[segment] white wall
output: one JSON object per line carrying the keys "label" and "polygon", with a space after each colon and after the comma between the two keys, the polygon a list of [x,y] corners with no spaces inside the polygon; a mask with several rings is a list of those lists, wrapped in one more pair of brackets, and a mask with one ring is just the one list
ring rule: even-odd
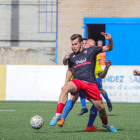
{"label": "white wall", "polygon": [[[31,65],[8,65],[7,68],[7,72],[6,93],[6,100],[31,100],[52,101],[58,101],[60,93],[61,93],[61,87],[64,85],[67,67],[63,66],[47,66],[41,65],[43,66]],[[136,66],[111,66],[106,77],[103,81],[103,87],[107,92],[110,99],[114,102],[140,102],[140,77],[134,77],[133,74],[133,70],[135,69],[140,70],[140,67]]]}
{"label": "white wall", "polygon": [[140,67],[136,66],[111,66],[107,75],[105,79],[103,79],[103,87],[107,92],[111,100],[115,102],[140,102],[140,77],[137,77],[133,76],[133,69],[140,70]]}
{"label": "white wall", "polygon": [[32,65],[34,66],[28,65],[23,66],[25,65],[19,66],[14,65],[12,66],[7,66],[7,76],[6,95],[6,100],[33,100],[52,101],[58,101],[60,93],[61,93],[61,88],[64,84],[65,80],[66,67],[62,66],[38,66]]}

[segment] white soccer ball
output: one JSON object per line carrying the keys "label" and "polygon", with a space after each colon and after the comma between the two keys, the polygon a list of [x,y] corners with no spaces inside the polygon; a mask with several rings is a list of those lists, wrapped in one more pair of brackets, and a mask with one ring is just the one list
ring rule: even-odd
{"label": "white soccer ball", "polygon": [[33,116],[30,120],[30,123],[31,127],[35,129],[39,129],[44,125],[44,121],[42,117],[38,115]]}

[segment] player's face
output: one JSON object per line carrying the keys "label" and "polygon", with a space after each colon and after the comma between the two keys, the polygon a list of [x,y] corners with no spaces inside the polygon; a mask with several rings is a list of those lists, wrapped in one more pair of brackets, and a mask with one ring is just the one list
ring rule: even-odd
{"label": "player's face", "polygon": [[81,43],[83,42],[79,42],[78,38],[72,41],[72,50],[76,53],[80,52],[81,47]]}
{"label": "player's face", "polygon": [[83,40],[83,48],[85,48],[87,40]]}
{"label": "player's face", "polygon": [[95,46],[95,42],[93,41],[88,41],[87,46],[86,44],[86,48],[88,48],[94,46]]}
{"label": "player's face", "polygon": [[98,43],[97,45],[98,47],[102,47],[104,45],[102,43]]}

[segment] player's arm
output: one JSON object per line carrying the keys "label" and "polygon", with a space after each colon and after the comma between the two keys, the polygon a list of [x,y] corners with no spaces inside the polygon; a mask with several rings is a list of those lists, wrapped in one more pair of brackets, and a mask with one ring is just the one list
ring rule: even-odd
{"label": "player's arm", "polygon": [[68,59],[70,58],[71,52],[67,53],[66,52],[65,56],[63,60],[63,64],[66,65],[68,64]]}
{"label": "player's arm", "polygon": [[73,68],[68,68],[66,75],[65,83],[66,85],[67,81],[68,83],[71,77],[73,72]]}
{"label": "player's arm", "polygon": [[113,41],[111,35],[108,33],[101,32],[102,35],[108,40],[109,40],[108,45],[107,46],[103,46],[102,51],[105,52],[113,50]]}
{"label": "player's arm", "polygon": [[68,60],[68,69],[66,75],[65,85],[68,81],[69,81],[72,75],[73,71],[73,64],[70,60],[70,57]]}
{"label": "player's arm", "polygon": [[112,64],[109,58],[108,61],[105,62],[106,67],[105,68],[103,72],[98,76],[103,79],[106,77],[106,76],[109,68]]}
{"label": "player's arm", "polygon": [[133,71],[134,76],[140,76],[140,71],[136,70]]}

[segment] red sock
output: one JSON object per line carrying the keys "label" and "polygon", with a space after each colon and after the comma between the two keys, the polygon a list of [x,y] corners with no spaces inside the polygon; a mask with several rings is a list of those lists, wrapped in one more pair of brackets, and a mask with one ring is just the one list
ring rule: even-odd
{"label": "red sock", "polygon": [[100,117],[102,121],[103,124],[106,125],[108,124],[108,121],[107,116],[103,118]]}
{"label": "red sock", "polygon": [[57,106],[56,113],[62,113],[64,106],[66,105],[60,102],[58,102]]}

